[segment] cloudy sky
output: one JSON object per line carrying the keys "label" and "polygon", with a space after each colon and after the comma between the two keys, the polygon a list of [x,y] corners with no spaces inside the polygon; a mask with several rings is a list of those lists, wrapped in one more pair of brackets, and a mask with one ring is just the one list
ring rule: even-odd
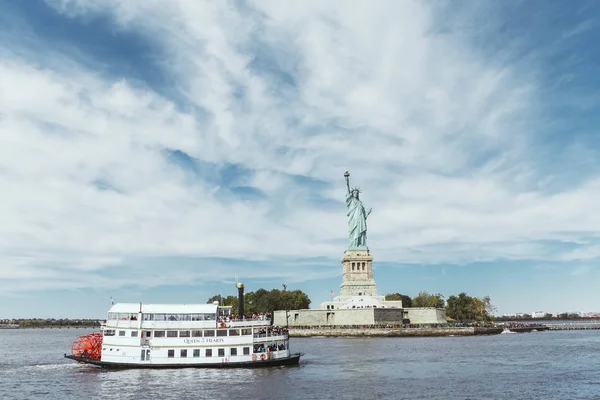
{"label": "cloudy sky", "polygon": [[205,302],[213,293],[234,294],[236,277],[250,289],[287,287],[307,291],[315,306],[340,290],[342,256],[347,240],[344,169],[351,171],[351,184],[362,188],[362,200],[371,208],[368,244],[375,258],[375,277],[380,294],[399,292],[414,296],[421,290],[450,294],[490,295],[500,313],[526,311],[600,311],[600,156],[599,152],[600,94],[600,2],[522,1],[482,2],[418,1],[250,1],[0,0],[0,317],[102,317],[114,296],[117,302]]}

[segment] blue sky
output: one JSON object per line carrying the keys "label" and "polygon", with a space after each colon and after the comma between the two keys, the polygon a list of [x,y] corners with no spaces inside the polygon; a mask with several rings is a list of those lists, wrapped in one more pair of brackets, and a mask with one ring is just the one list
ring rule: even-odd
{"label": "blue sky", "polygon": [[421,290],[451,294],[490,295],[499,312],[600,311],[600,216],[596,211],[600,193],[600,66],[600,2],[518,1],[462,3],[401,1],[355,2],[198,1],[138,2],[88,0],[4,1],[0,3],[0,317],[102,317],[113,298],[125,302],[203,302],[214,293],[233,294],[236,276],[250,289],[287,287],[307,291],[315,307],[339,289],[346,231],[343,170],[350,169],[352,184],[362,188],[362,200],[374,210],[369,219],[369,246],[375,258],[375,278],[380,294],[399,292],[414,296]]}

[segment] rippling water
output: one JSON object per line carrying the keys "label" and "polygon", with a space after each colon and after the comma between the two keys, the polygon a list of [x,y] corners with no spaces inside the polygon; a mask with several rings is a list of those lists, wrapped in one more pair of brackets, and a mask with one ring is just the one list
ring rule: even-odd
{"label": "rippling water", "polygon": [[73,329],[0,330],[0,393],[2,399],[98,399],[282,399],[520,399],[524,398],[587,399],[600,399],[600,331],[567,331],[473,337],[360,339],[356,338],[292,338],[292,350],[306,353],[299,367],[275,368],[252,370],[216,370],[196,369],[108,371],[75,363],[63,358],[74,338],[90,331]]}

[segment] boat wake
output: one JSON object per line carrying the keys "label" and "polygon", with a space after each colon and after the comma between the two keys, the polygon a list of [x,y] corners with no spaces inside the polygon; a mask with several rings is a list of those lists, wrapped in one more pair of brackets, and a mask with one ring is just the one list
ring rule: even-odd
{"label": "boat wake", "polygon": [[70,369],[74,369],[79,368],[83,365],[81,364],[61,363],[57,363],[53,364],[46,364],[30,365],[22,367],[23,370],[35,371],[38,370],[51,370]]}
{"label": "boat wake", "polygon": [[503,334],[515,334],[516,332],[509,331],[511,330],[507,328],[503,328],[505,329],[500,333]]}

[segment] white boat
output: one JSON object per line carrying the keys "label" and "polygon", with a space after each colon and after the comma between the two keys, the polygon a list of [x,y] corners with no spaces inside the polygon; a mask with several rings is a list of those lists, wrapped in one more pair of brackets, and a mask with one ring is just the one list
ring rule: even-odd
{"label": "white boat", "polygon": [[[239,319],[232,315],[232,307],[215,304],[161,304],[119,303],[112,306],[101,332],[82,336],[73,342],[71,354],[64,356],[78,362],[113,368],[164,368],[201,367],[210,368],[221,367],[244,367],[248,368],[287,365],[297,365],[302,353],[291,354],[289,347],[289,337],[287,329],[271,326],[271,320],[263,316]],[[239,284],[240,292],[241,315],[243,315],[243,285]]]}

